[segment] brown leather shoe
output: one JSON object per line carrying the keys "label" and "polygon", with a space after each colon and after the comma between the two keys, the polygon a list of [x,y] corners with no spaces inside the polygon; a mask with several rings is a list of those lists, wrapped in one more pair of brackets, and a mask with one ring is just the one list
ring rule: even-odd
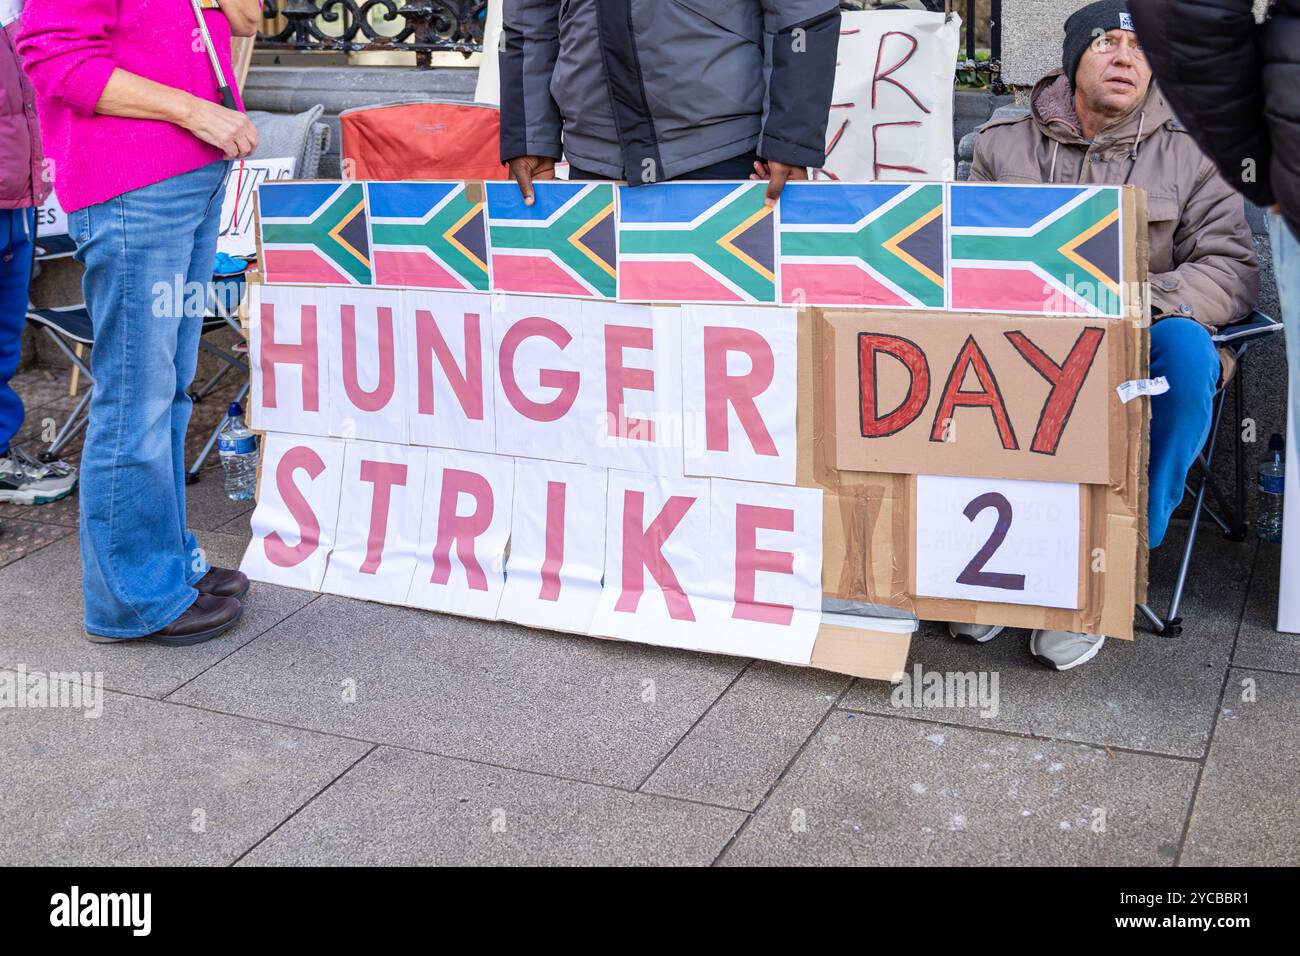
{"label": "brown leather shoe", "polygon": [[215,596],[200,593],[194,603],[167,627],[139,638],[116,638],[87,633],[86,638],[93,643],[122,643],[140,641],[175,647],[198,644],[221,635],[238,621],[242,613],[243,606],[236,598]]}
{"label": "brown leather shoe", "polygon": [[212,566],[209,571],[193,586],[202,594],[224,597],[242,598],[249,591],[250,583],[248,577],[237,570],[226,569]]}

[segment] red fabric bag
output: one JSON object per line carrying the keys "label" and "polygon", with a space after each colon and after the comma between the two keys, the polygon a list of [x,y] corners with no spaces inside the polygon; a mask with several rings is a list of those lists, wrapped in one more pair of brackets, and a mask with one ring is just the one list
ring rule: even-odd
{"label": "red fabric bag", "polygon": [[340,114],[342,133],[341,154],[346,176],[364,180],[496,180],[509,178],[508,168],[499,162],[499,109],[490,106],[444,102],[428,102],[384,105],[346,110]]}

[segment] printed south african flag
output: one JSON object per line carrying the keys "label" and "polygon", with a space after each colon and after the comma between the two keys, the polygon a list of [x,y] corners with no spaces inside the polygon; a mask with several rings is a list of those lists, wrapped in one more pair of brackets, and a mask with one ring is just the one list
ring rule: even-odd
{"label": "printed south african flag", "polygon": [[373,251],[375,283],[385,285],[467,291],[487,291],[489,287],[487,244],[483,201],[471,201],[463,182],[369,182],[366,187]]}
{"label": "printed south african flag", "polygon": [[627,301],[656,302],[735,302],[768,303],[776,302],[775,210],[765,204],[766,182],[677,182],[633,187],[619,186],[619,299]]}
{"label": "printed south african flag", "polygon": [[493,288],[498,291],[595,298],[613,298],[616,290],[616,251],[613,183],[534,182],[535,205],[525,206],[516,182],[486,182]]}
{"label": "printed south african flag", "polygon": [[1122,253],[1119,188],[1106,186],[1033,186],[976,184],[950,185],[950,309],[1023,313],[1118,316],[1122,314]]}
{"label": "printed south african flag", "polygon": [[257,189],[261,244],[261,265],[265,282],[272,283],[369,285],[373,282],[364,190],[360,182],[264,182]]}
{"label": "printed south african flag", "polygon": [[941,184],[860,184],[787,183],[780,201],[780,250],[781,302],[799,305],[859,305],[880,307],[941,309],[945,306],[943,188]]}

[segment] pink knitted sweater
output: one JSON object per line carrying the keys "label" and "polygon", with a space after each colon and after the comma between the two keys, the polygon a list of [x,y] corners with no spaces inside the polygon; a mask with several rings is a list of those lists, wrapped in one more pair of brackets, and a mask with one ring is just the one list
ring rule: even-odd
{"label": "pink knitted sweater", "polygon": [[[215,77],[202,46],[189,0],[27,0],[16,45],[37,95],[37,108],[46,155],[52,161],[53,185],[61,205],[70,212],[192,170],[222,158],[222,152],[173,123],[96,114],[94,109],[115,67],[219,103]],[[232,83],[229,24],[221,11],[207,10],[203,13],[228,82]]]}

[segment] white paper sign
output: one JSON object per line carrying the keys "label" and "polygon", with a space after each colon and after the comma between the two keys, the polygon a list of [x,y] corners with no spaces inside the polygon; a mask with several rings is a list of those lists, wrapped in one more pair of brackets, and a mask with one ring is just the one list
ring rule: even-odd
{"label": "white paper sign", "polygon": [[1070,483],[921,475],[916,478],[916,529],[915,548],[916,594],[923,596],[1077,609],[1079,605],[1080,573],[1080,485]]}
{"label": "white paper sign", "polygon": [[845,11],[842,15],[834,90],[827,128],[826,163],[822,170],[812,172],[813,178],[828,178],[851,182],[877,180],[943,180],[953,178],[952,91],[962,21],[957,15],[909,10]]}
{"label": "white paper sign", "polygon": [[413,393],[408,396],[410,439],[413,443],[487,452],[495,452],[495,383],[492,323],[492,296],[432,291],[407,291],[403,293],[403,307],[408,324],[407,381],[413,383]]}
{"label": "white paper sign", "polygon": [[714,637],[701,622],[709,580],[707,546],[709,531],[709,481],[701,479],[678,479],[610,470],[609,475],[604,585],[591,626],[591,633],[673,647],[709,650]]}
{"label": "white paper sign", "polygon": [[419,530],[424,499],[427,450],[421,447],[367,442],[346,442],[340,500],[346,504],[340,508],[335,541],[321,589],[327,592],[397,604],[405,601],[415,569]]}
{"label": "white paper sign", "polygon": [[325,436],[329,433],[330,382],[329,359],[334,329],[328,321],[330,292],[327,288],[253,284],[249,286],[250,362],[251,396],[249,404],[249,424],[254,428],[269,432],[292,432]]}
{"label": "white paper sign", "polygon": [[604,467],[681,477],[683,472],[681,316],[679,308],[590,301],[581,303],[588,394],[595,409],[592,424],[593,463]]}
{"label": "white paper sign", "polygon": [[711,480],[710,540],[707,551],[713,575],[706,614],[708,650],[807,665],[810,661],[822,617],[822,489],[775,486],[739,481]]}
{"label": "white paper sign", "polygon": [[408,357],[411,352],[408,317],[402,312],[402,294],[398,291],[349,287],[329,288],[327,321],[331,331],[329,355],[330,408],[329,421],[331,436],[405,444],[408,440],[408,395],[411,391]]}
{"label": "white paper sign", "polygon": [[586,399],[590,384],[583,379],[584,361],[582,303],[565,299],[498,295],[494,301],[493,336],[496,356],[495,381],[496,445],[499,454],[592,464],[594,410]]}
{"label": "white paper sign", "polygon": [[268,433],[262,441],[262,475],[258,503],[251,519],[252,537],[240,568],[252,580],[319,591],[326,571],[327,558],[335,540],[344,458],[344,442],[332,439]]}
{"label": "white paper sign", "polygon": [[515,460],[513,514],[505,586],[498,613],[500,618],[539,628],[587,633],[600,593],[604,567],[607,470],[578,464],[519,458]]}
{"label": "white paper sign", "polygon": [[488,619],[496,617],[504,581],[505,551],[510,532],[514,470],[513,460],[495,455],[429,449],[417,563],[406,603],[428,609]]}
{"label": "white paper sign", "polygon": [[684,408],[690,409],[684,430],[686,471],[691,474],[793,485],[796,471],[797,345],[797,311],[790,307],[682,306],[682,349]]}
{"label": "white paper sign", "polygon": [[257,186],[266,181],[293,178],[296,160],[292,157],[248,159],[233,162],[226,183],[221,213],[217,250],[233,257],[251,258],[256,256],[256,231],[253,194]]}

